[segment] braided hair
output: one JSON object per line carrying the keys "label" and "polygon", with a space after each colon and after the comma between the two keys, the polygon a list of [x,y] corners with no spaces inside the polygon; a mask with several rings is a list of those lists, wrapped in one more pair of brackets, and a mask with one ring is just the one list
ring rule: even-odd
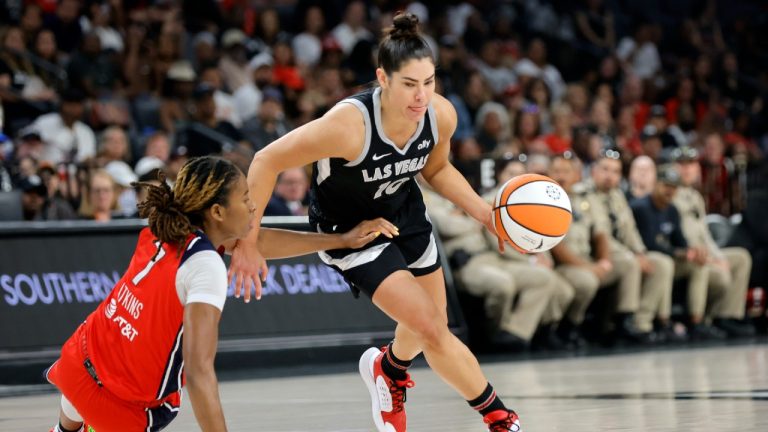
{"label": "braided hair", "polygon": [[147,218],[150,230],[161,242],[183,246],[188,235],[203,224],[205,211],[215,204],[225,204],[232,186],[237,179],[242,175],[242,171],[229,161],[218,157],[205,156],[191,159],[181,168],[173,189],[168,185],[162,172],[158,173],[159,185],[146,182],[133,183],[134,186],[148,187],[148,196],[138,207],[140,217]]}

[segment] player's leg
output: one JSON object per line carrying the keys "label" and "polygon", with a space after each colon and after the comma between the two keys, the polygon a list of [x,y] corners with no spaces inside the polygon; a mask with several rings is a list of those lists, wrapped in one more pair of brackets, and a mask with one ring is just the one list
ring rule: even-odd
{"label": "player's leg", "polygon": [[72,432],[81,431],[83,428],[83,419],[68,399],[62,395],[61,400],[61,405],[58,425],[51,429],[52,432]]}
{"label": "player's leg", "polygon": [[[482,372],[476,358],[466,346],[454,335],[450,332],[446,323],[444,307],[436,304],[430,293],[445,290],[442,271],[437,271],[427,277],[417,281],[413,275],[403,271],[398,271],[386,278],[376,290],[373,296],[373,302],[401,326],[408,330],[420,345],[431,368],[469,402],[471,406],[492,421],[509,423],[509,430],[517,430],[519,423],[515,414],[507,409],[495,393]],[[421,289],[421,284],[426,285],[425,289]],[[395,347],[399,343],[396,338]]]}

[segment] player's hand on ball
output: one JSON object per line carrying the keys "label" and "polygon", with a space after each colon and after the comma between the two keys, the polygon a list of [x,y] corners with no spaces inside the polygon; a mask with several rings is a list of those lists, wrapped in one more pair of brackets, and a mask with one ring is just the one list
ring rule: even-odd
{"label": "player's hand on ball", "polygon": [[392,238],[399,235],[399,230],[395,225],[383,218],[378,218],[373,220],[364,221],[348,232],[341,235],[345,248],[354,249],[361,248],[375,239],[382,234],[389,238]]}
{"label": "player's hand on ball", "polygon": [[235,293],[235,297],[239,298],[244,292],[244,299],[246,303],[250,301],[251,297],[251,288],[253,285],[255,292],[255,296],[257,300],[261,300],[262,285],[262,281],[265,281],[268,273],[268,267],[264,258],[256,246],[247,244],[245,240],[240,240],[236,244],[232,253],[232,257],[228,273],[228,278],[231,284],[234,280]]}
{"label": "player's hand on ball", "polygon": [[489,232],[495,236],[497,240],[498,244],[498,248],[499,252],[503,254],[505,251],[505,244],[503,239],[499,236],[493,221],[493,210],[489,210],[486,214],[485,220],[482,221],[483,224]]}

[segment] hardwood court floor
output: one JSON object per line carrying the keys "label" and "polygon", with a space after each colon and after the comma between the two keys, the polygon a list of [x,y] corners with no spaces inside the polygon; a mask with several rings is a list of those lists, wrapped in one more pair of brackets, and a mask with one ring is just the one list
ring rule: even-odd
{"label": "hardwood court floor", "polygon": [[[708,348],[685,348],[669,351],[647,351],[639,353],[544,360],[502,361],[485,364],[484,370],[502,398],[521,414],[523,431],[768,431],[768,344]],[[372,423],[368,415],[368,393],[357,375],[355,365],[350,363],[350,372],[279,378],[242,379],[221,383],[221,395],[230,431],[282,431],[372,431]],[[470,411],[463,400],[426,368],[415,368],[412,375],[417,385],[408,392],[409,431],[484,431],[479,416]],[[46,431],[53,424],[58,408],[58,396],[54,394],[0,398],[0,431]],[[198,431],[189,403],[186,399],[181,414],[166,431]]]}

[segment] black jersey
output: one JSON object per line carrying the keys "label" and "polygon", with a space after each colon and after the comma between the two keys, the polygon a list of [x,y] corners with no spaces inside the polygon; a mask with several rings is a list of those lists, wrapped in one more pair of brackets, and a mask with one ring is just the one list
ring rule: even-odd
{"label": "black jersey", "polygon": [[355,105],[363,115],[365,126],[365,139],[363,151],[356,160],[350,161],[340,158],[326,158],[313,163],[313,176],[310,194],[309,217],[312,224],[335,225],[348,229],[363,220],[379,217],[392,218],[413,197],[421,194],[411,194],[411,188],[419,188],[414,178],[427,163],[430,153],[438,141],[438,127],[433,104],[428,105],[427,112],[419,123],[416,130],[403,149],[398,148],[385,134],[382,126],[380,88],[376,88],[352,96],[339,102]]}

